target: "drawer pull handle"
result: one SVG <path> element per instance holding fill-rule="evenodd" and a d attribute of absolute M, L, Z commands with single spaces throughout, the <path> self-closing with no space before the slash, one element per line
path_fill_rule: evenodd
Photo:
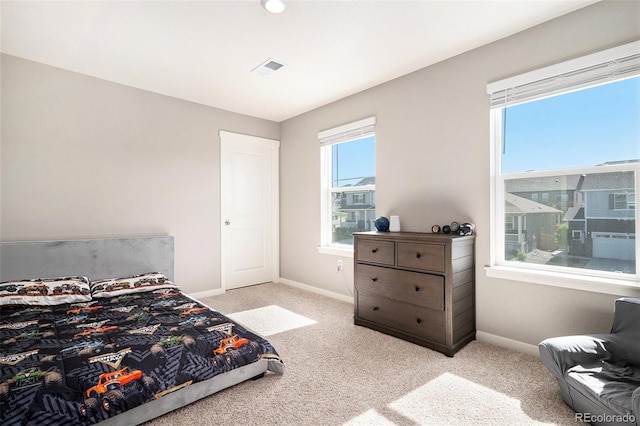
<path fill-rule="evenodd" d="M 380 310 L 379 309 L 379 307 L 375 306 L 371 309 L 374 311 Z"/>
<path fill-rule="evenodd" d="M 415 290 L 417 293 L 420 289 L 420 287 L 419 286 L 415 286 Z"/>
<path fill-rule="evenodd" d="M 421 253 L 417 253 L 416 256 L 417 259 L 420 259 L 422 257 Z"/>
<path fill-rule="evenodd" d="M 370 251 L 375 254 L 376 253 L 378 252 L 378 248 L 375 248 Z"/>
<path fill-rule="evenodd" d="M 419 318 L 417 318 L 416 322 L 419 324 L 423 321 Z"/>
<path fill-rule="evenodd" d="M 373 282 L 377 282 L 378 280 L 378 278 L 376 277 L 374 277 L 370 280 Z"/>

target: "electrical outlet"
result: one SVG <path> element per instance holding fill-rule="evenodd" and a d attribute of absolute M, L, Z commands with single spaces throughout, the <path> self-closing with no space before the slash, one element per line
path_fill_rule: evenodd
<path fill-rule="evenodd" d="M 338 260 L 337 263 L 337 272 L 339 272 L 343 270 L 343 262 L 342 260 Z"/>

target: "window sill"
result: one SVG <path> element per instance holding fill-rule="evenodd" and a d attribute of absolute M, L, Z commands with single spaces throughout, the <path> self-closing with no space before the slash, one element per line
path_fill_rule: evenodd
<path fill-rule="evenodd" d="M 346 257 L 353 258 L 353 253 L 354 251 L 352 246 L 347 247 L 323 246 L 318 246 L 318 250 L 320 254 L 325 254 Z"/>
<path fill-rule="evenodd" d="M 543 285 L 587 291 L 608 294 L 624 297 L 640 297 L 640 282 L 632 279 L 620 279 L 600 277 L 535 270 L 506 266 L 496 265 L 489 267 L 485 267 L 486 276 L 490 278 L 494 278 L 526 282 Z"/>

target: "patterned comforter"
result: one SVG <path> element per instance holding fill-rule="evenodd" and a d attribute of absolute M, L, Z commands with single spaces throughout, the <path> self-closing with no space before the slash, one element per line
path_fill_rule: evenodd
<path fill-rule="evenodd" d="M 283 373 L 283 365 L 276 351 L 269 342 L 219 313 L 190 298 L 178 290 L 169 288 L 73 303 L 45 306 L 0 306 L 0 425 L 52 425 L 93 424 L 197 383 L 251 363 L 268 360 L 269 369 L 279 374 Z"/>

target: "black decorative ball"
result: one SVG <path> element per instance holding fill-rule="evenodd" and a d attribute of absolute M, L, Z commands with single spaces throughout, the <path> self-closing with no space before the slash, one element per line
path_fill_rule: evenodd
<path fill-rule="evenodd" d="M 449 225 L 444 225 L 442 228 L 443 233 L 448 234 L 452 233 L 451 232 L 451 229 Z"/>
<path fill-rule="evenodd" d="M 385 232 L 389 231 L 389 219 L 385 217 L 379 217 L 374 222 L 375 226 L 378 231 Z"/>

